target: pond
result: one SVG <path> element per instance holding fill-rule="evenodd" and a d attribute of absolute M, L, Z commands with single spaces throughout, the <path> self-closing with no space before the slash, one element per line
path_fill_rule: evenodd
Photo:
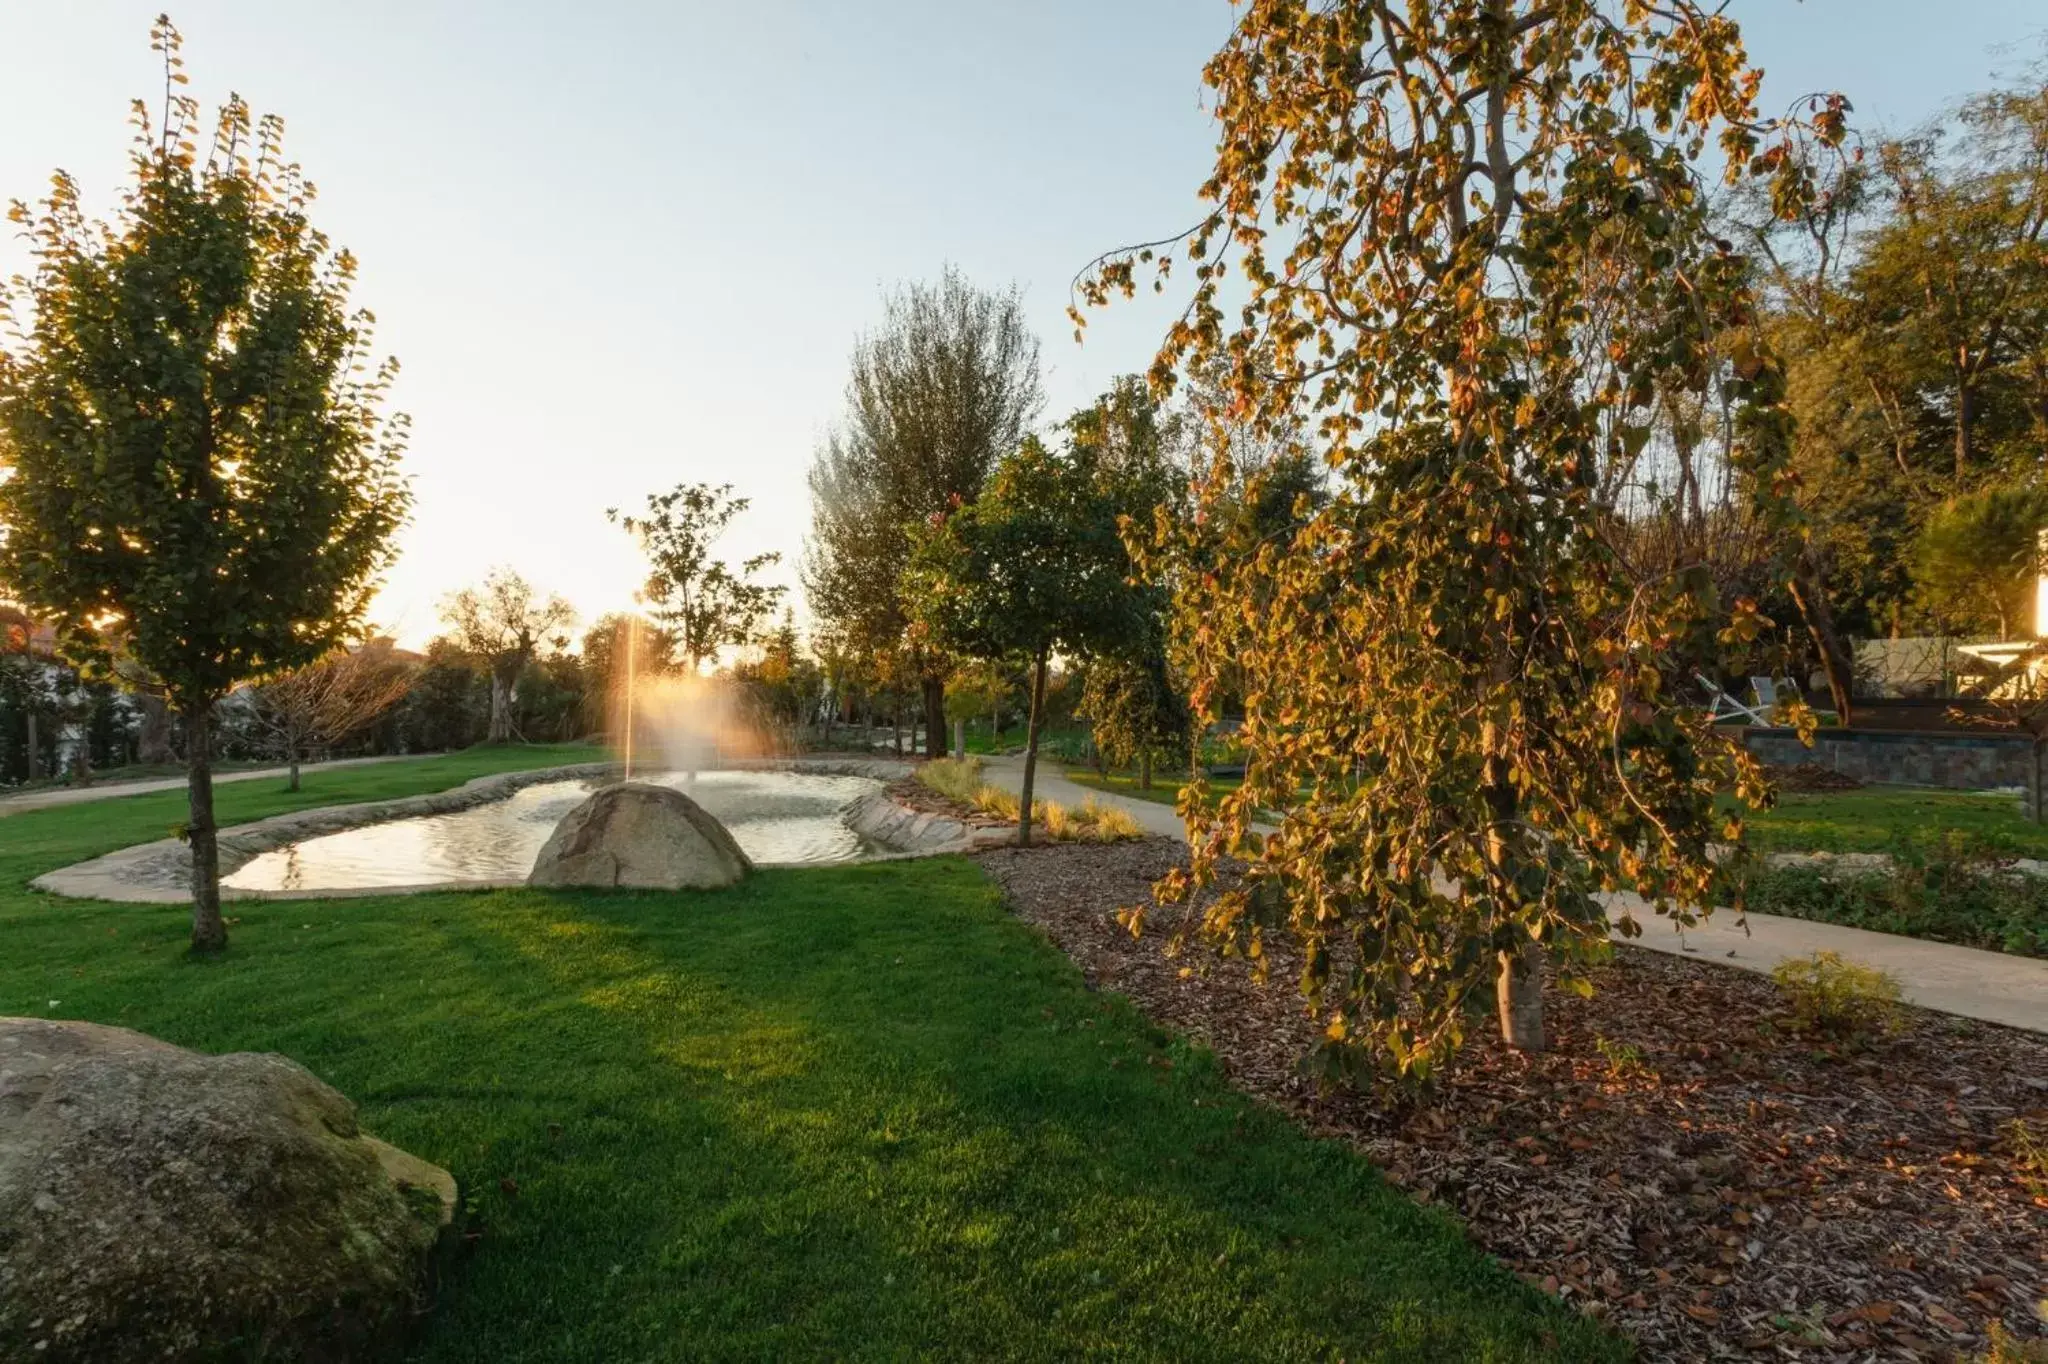
<path fill-rule="evenodd" d="M 390 821 L 300 841 L 260 855 L 221 880 L 224 887 L 257 891 L 324 890 L 431 885 L 446 882 L 506 882 L 523 880 L 558 822 L 598 785 L 591 781 L 560 781 L 526 787 L 507 799 L 457 812 Z M 725 824 L 744 851 L 758 864 L 824 864 L 856 860 L 877 851 L 848 825 L 844 813 L 860 797 L 881 789 L 881 783 L 866 777 L 771 771 L 711 771 L 694 774 L 663 773 L 637 779 L 682 790 Z"/>

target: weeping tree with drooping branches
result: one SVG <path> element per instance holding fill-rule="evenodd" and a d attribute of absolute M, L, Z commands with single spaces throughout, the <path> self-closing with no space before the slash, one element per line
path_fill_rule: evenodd
<path fill-rule="evenodd" d="M 1233 496 L 1226 455 L 1198 482 L 1193 515 L 1159 517 L 1139 548 L 1175 597 L 1174 642 L 1202 719 L 1214 719 L 1220 686 L 1242 687 L 1246 780 L 1210 807 L 1197 787 L 1183 797 L 1192 861 L 1155 890 L 1178 943 L 1200 938 L 1264 966 L 1269 941 L 1292 941 L 1332 1074 L 1386 1062 L 1413 1076 L 1446 1058 L 1490 995 L 1509 1045 L 1541 1049 L 1544 958 L 1581 962 L 1608 940 L 1607 892 L 1632 892 L 1625 933 L 1649 910 L 1686 919 L 1708 907 L 1711 839 L 1741 837 L 1740 821 L 1716 816 L 1717 789 L 1766 798 L 1757 768 L 1680 694 L 1698 661 L 1765 628 L 1752 603 L 1718 601 L 1705 567 L 1681 565 L 1646 580 L 1627 573 L 1596 492 L 1603 463 L 1642 449 L 1659 395 L 1721 381 L 1736 413 L 1735 476 L 1775 506 L 1788 446 L 1779 368 L 1758 339 L 1745 262 L 1711 232 L 1699 163 L 1713 145 L 1733 177 L 1765 176 L 1787 204 L 1804 190 L 1775 125 L 1755 115 L 1756 82 L 1733 22 L 1694 0 L 1440 0 L 1251 0 L 1206 72 L 1220 129 L 1209 216 L 1179 238 L 1106 256 L 1081 277 L 1079 305 L 1133 293 L 1143 271 L 1191 267 L 1194 293 L 1151 375 L 1162 388 L 1189 372 L 1221 385 L 1226 415 L 1255 429 L 1306 412 L 1332 475 L 1328 499 L 1273 529 L 1214 511 Z M 1842 104 L 1823 100 L 1810 123 L 1839 138 Z M 1276 833 L 1253 829 L 1263 810 L 1279 813 Z"/>

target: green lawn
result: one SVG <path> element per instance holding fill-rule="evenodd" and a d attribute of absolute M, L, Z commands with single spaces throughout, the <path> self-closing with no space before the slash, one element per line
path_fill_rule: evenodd
<path fill-rule="evenodd" d="M 2031 823 L 2022 816 L 2019 796 L 1908 787 L 1868 787 L 1858 790 L 1818 793 L 1782 793 L 1775 809 L 1749 815 L 1753 845 L 1764 851 L 1888 852 L 1923 855 L 1940 854 L 1951 839 L 1960 837 L 1981 850 L 2017 856 L 2048 857 L 2048 826 Z"/>
<path fill-rule="evenodd" d="M 1914 857 L 1943 856 L 1958 838 L 1977 852 L 2048 859 L 2048 827 L 2023 818 L 2019 796 L 1910 787 L 1869 787 L 1843 792 L 1781 794 L 1775 809 L 1747 814 L 1751 844 L 1761 851 L 1886 852 Z M 1152 790 L 1140 790 L 1133 774 L 1113 772 L 1104 777 L 1088 766 L 1067 766 L 1064 774 L 1078 785 L 1171 806 L 1176 803 L 1182 779 L 1177 773 L 1155 772 Z M 1236 777 L 1214 777 L 1208 783 L 1217 794 L 1235 788 Z M 1735 802 L 1727 797 L 1723 807 L 1732 810 Z"/>
<path fill-rule="evenodd" d="M 1093 767 L 1071 765 L 1064 768 L 1064 774 L 1076 784 L 1092 789 L 1173 807 L 1177 804 L 1179 792 L 1186 779 L 1181 772 L 1155 770 L 1151 789 L 1140 788 L 1136 774 L 1127 772 L 1097 773 Z M 1233 789 L 1240 783 L 1241 777 L 1210 777 L 1209 786 L 1212 793 L 1219 794 Z"/>
<path fill-rule="evenodd" d="M 231 951 L 216 963 L 187 959 L 182 910 L 59 901 L 22 888 L 40 870 L 161 834 L 179 815 L 169 793 L 0 819 L 0 1012 L 98 1020 L 209 1050 L 272 1049 L 297 1058 L 357 1100 L 367 1128 L 456 1172 L 484 1231 L 413 1353 L 418 1360 L 521 1361 L 814 1358 L 1614 1359 L 1628 1350 L 1475 1253 L 1448 1219 L 1394 1192 L 1348 1147 L 1316 1140 L 1229 1089 L 1207 1058 L 1149 1026 L 1119 999 L 1090 992 L 1066 958 L 1005 912 L 976 866 L 957 858 L 762 874 L 740 890 L 704 895 L 507 892 L 236 905 Z M 309 775 L 296 798 L 263 781 L 222 788 L 225 818 L 447 786 L 481 772 L 590 754 L 525 748 Z"/>

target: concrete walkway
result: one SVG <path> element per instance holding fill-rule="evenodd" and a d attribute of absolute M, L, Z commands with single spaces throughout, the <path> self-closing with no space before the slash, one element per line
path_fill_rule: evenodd
<path fill-rule="evenodd" d="M 133 795 L 185 789 L 186 777 L 179 776 L 132 781 L 109 780 L 85 787 L 60 787 L 36 791 L 0 799 L 0 817 L 48 808 Z M 438 755 L 430 754 L 408 754 L 345 759 L 302 764 L 302 772 L 310 773 L 339 768 L 403 761 Z M 215 772 L 213 780 L 216 785 L 255 779 L 288 777 L 289 768 L 284 767 Z"/>
<path fill-rule="evenodd" d="M 1767 974 L 1783 960 L 1829 950 L 1850 961 L 1884 970 L 1899 980 L 1905 1000 L 1921 1007 L 2048 1034 L 2048 960 L 2004 954 L 1828 924 L 1757 913 L 1747 915 L 1747 931 L 1732 912 L 1719 912 L 1704 924 L 1680 933 L 1669 920 L 1647 912 L 1636 898 L 1617 896 L 1610 899 L 1610 914 L 1617 919 L 1632 905 L 1643 932 L 1631 942 L 1646 948 Z M 1067 779 L 1058 763 L 1041 760 L 1035 779 L 1035 797 L 1074 807 L 1091 797 L 1129 812 L 1150 833 L 1182 838 L 1186 831 L 1170 806 L 1095 790 Z M 1021 757 L 988 759 L 983 773 L 990 783 L 1014 793 L 1021 789 Z"/>

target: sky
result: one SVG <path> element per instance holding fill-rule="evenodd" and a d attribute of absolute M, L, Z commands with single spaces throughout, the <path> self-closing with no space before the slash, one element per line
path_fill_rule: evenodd
<path fill-rule="evenodd" d="M 185 0 L 174 11 L 194 92 L 209 108 L 231 89 L 286 120 L 286 149 L 320 187 L 314 221 L 361 260 L 355 300 L 378 315 L 378 346 L 404 365 L 392 405 L 411 414 L 414 514 L 373 615 L 409 645 L 433 635 L 441 598 L 504 564 L 593 617 L 626 606 L 645 573 L 633 544 L 604 515 L 681 482 L 729 483 L 753 504 L 720 546 L 730 560 L 777 550 L 796 605 L 796 564 L 811 514 L 805 476 L 816 447 L 841 413 L 850 348 L 880 318 L 885 290 L 954 265 L 983 287 L 1018 286 L 1042 343 L 1048 421 L 1086 403 L 1117 375 L 1146 368 L 1174 309 L 1148 296 L 1095 315 L 1080 346 L 1065 315 L 1072 276 L 1100 252 L 1193 223 L 1214 142 L 1199 73 L 1232 21 L 1227 0 L 726 0 L 434 3 L 423 0 Z M 2027 63 L 2048 27 L 2037 0 L 1730 0 L 1774 108 L 1809 90 L 1843 90 L 1866 130 L 1903 130 Z M 129 99 L 162 91 L 147 32 L 163 0 L 0 0 L 0 199 L 37 197 L 57 166 L 81 179 L 91 207 L 110 209 L 124 173 Z M 0 240 L 0 274 L 23 268 L 22 244 Z"/>

